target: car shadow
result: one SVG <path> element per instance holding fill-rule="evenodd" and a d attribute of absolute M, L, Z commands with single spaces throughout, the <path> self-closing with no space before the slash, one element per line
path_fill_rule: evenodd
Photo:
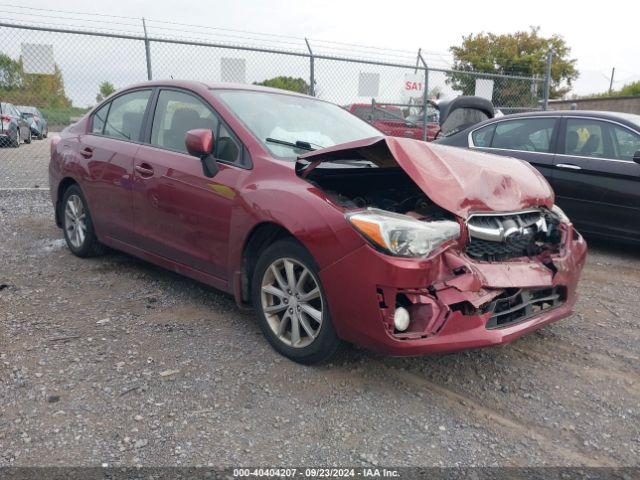
<path fill-rule="evenodd" d="M 589 237 L 585 236 L 588 246 L 588 252 L 591 253 L 605 254 L 625 259 L 634 260 L 640 259 L 640 245 L 627 242 L 601 238 L 603 237 Z"/>

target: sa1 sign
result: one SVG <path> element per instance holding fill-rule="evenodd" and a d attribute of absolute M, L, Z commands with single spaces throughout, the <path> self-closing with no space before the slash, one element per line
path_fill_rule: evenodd
<path fill-rule="evenodd" d="M 405 74 L 402 86 L 401 92 L 403 99 L 418 98 L 422 98 L 424 90 L 424 75 L 420 74 Z"/>

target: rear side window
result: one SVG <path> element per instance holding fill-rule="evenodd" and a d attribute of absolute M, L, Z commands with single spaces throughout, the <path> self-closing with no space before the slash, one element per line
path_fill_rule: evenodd
<path fill-rule="evenodd" d="M 102 134 L 104 130 L 104 127 L 106 119 L 111 103 L 109 102 L 96 111 L 93 116 L 92 125 L 92 133 Z"/>
<path fill-rule="evenodd" d="M 551 141 L 553 132 L 557 119 L 555 118 L 529 118 L 497 123 L 491 146 L 495 148 L 514 150 L 547 153 L 551 152 Z"/>
<path fill-rule="evenodd" d="M 608 131 L 609 127 L 608 123 L 590 119 L 575 119 L 569 118 L 566 123 L 565 142 L 565 153 L 568 155 L 602 158 L 606 156 L 606 150 L 612 150 L 605 148 L 605 141 L 610 144 L 610 139 Z"/>
<path fill-rule="evenodd" d="M 135 141 L 139 140 L 144 114 L 151 94 L 151 90 L 141 90 L 122 95 L 114 99 L 111 104 L 104 127 L 104 135 L 116 138 Z"/>
<path fill-rule="evenodd" d="M 472 137 L 473 145 L 476 147 L 491 147 L 491 142 L 494 132 L 496 125 L 488 125 L 473 132 Z"/>
<path fill-rule="evenodd" d="M 185 144 L 185 136 L 187 131 L 194 129 L 209 129 L 216 133 L 218 120 L 211 109 L 204 102 L 190 94 L 173 90 L 162 90 L 159 95 L 153 122 L 151 138 L 151 144 L 188 154 Z"/>

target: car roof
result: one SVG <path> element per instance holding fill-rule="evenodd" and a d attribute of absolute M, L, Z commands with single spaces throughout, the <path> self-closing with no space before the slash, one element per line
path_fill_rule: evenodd
<path fill-rule="evenodd" d="M 315 98 L 307 95 L 296 92 L 269 87 L 250 84 L 232 83 L 214 83 L 186 80 L 171 80 L 157 80 L 142 82 L 128 86 L 121 90 L 126 90 L 134 88 L 164 86 L 191 89 L 205 88 L 211 90 L 237 90 L 254 91 L 272 93 L 286 94 L 311 98 Z"/>
<path fill-rule="evenodd" d="M 559 116 L 576 117 L 581 117 L 598 118 L 612 120 L 631 126 L 637 129 L 640 128 L 640 115 L 621 112 L 600 111 L 590 110 L 548 110 L 544 111 L 540 111 L 524 112 L 506 115 L 499 117 L 495 117 L 473 125 L 463 131 L 467 132 L 470 130 L 474 130 L 485 125 L 501 121 L 520 118 L 541 117 L 555 117 Z"/>

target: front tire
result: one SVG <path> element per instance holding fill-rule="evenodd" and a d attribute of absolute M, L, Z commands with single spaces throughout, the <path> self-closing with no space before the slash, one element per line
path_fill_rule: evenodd
<path fill-rule="evenodd" d="M 79 257 L 90 257 L 99 255 L 104 253 L 105 248 L 98 240 L 94 229 L 92 219 L 84 196 L 80 188 L 76 185 L 72 185 L 64 192 L 61 208 L 63 230 L 65 239 L 68 247 L 73 254 Z"/>
<path fill-rule="evenodd" d="M 294 240 L 286 239 L 270 245 L 259 257 L 252 279 L 252 298 L 261 330 L 274 349 L 284 356 L 296 362 L 304 364 L 312 364 L 326 361 L 335 355 L 342 343 L 338 337 L 332 324 L 326 299 L 318 274 L 318 268 L 313 258 L 307 250 Z"/>

